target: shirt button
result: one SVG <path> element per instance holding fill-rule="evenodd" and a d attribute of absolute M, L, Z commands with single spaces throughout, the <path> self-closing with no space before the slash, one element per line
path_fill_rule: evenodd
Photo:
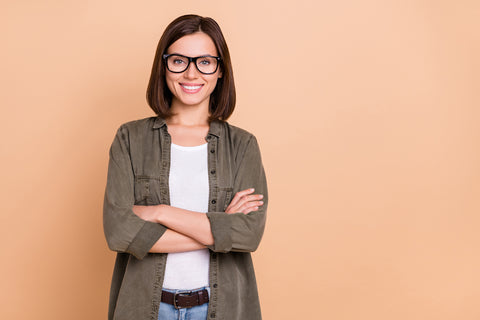
<path fill-rule="evenodd" d="M 215 316 L 216 316 L 214 312 L 213 311 L 210 315 L 211 318 L 215 318 Z"/>
<path fill-rule="evenodd" d="M 215 150 L 213 149 L 210 150 L 211 153 L 215 153 Z"/>
<path fill-rule="evenodd" d="M 211 174 L 215 174 L 216 171 L 215 170 L 211 170 L 210 172 Z"/>
<path fill-rule="evenodd" d="M 219 286 L 215 283 L 214 285 L 213 283 L 213 287 L 216 288 Z"/>
<path fill-rule="evenodd" d="M 216 204 L 216 200 L 214 198 L 211 202 L 212 204 Z"/>

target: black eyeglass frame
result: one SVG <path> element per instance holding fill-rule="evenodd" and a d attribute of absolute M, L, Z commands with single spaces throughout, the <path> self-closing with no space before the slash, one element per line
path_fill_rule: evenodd
<path fill-rule="evenodd" d="M 196 68 L 200 73 L 208 75 L 213 74 L 218 70 L 219 65 L 221 61 L 221 57 L 216 56 L 206 55 L 195 57 L 190 57 L 179 54 L 163 54 L 163 58 L 165 62 L 166 67 L 170 72 L 175 73 L 182 73 L 186 71 L 189 67 L 191 62 L 194 62 L 194 64 Z M 172 71 L 168 66 L 167 59 L 171 56 L 177 56 L 182 57 L 188 59 L 188 63 L 186 67 L 183 71 Z M 197 59 L 201 58 L 205 58 L 206 57 L 215 58 L 217 61 L 216 69 L 212 72 L 208 73 L 202 72 L 199 68 L 197 64 Z"/>

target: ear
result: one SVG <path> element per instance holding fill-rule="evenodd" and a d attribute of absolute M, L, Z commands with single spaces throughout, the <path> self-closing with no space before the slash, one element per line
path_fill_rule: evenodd
<path fill-rule="evenodd" d="M 223 73 L 222 70 L 220 70 L 218 76 L 218 78 L 222 78 L 223 77 Z"/>

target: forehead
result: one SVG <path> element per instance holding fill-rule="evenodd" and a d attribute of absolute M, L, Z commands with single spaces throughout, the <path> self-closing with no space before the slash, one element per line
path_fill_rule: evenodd
<path fill-rule="evenodd" d="M 168 54 L 176 53 L 192 57 L 204 55 L 210 55 L 217 56 L 217 51 L 214 43 L 212 39 L 206 33 L 202 32 L 197 32 L 192 34 L 184 36 L 179 39 L 172 44 L 167 50 Z"/>

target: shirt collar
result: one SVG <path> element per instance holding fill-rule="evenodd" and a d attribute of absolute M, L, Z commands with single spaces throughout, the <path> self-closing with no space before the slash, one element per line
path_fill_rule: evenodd
<path fill-rule="evenodd" d="M 217 137 L 221 137 L 221 121 L 217 120 L 213 120 L 210 124 L 208 135 L 213 135 Z M 154 123 L 153 128 L 153 129 L 157 129 L 166 126 L 166 120 L 162 118 L 157 116 Z"/>

